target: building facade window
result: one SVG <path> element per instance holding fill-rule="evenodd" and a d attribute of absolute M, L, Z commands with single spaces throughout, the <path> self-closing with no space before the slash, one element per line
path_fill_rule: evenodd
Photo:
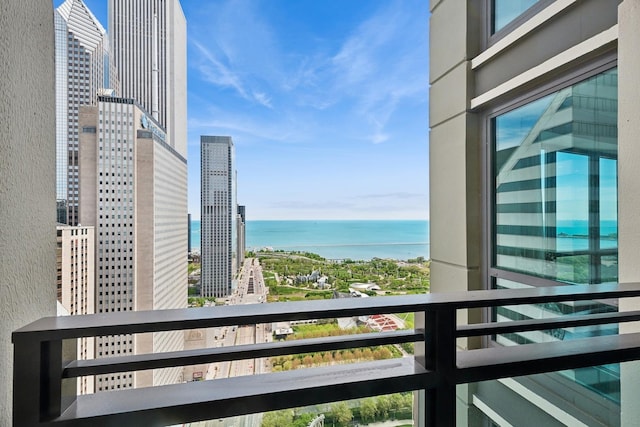
<path fill-rule="evenodd" d="M 506 35 L 537 14 L 556 0 L 484 0 L 483 7 L 485 11 L 485 34 L 488 43 L 485 47 L 492 44 Z"/>
<path fill-rule="evenodd" d="M 505 288 L 556 285 L 583 285 L 618 282 L 617 159 L 617 68 L 612 68 L 525 104 L 489 117 L 489 125 L 492 148 L 490 155 L 491 239 L 489 276 L 493 288 Z M 587 301 L 580 303 L 565 303 L 497 308 L 491 315 L 496 322 L 617 311 L 616 304 Z M 511 345 L 562 340 L 617 333 L 617 325 L 597 326 L 500 335 L 493 338 L 500 345 Z M 619 365 L 610 365 L 563 372 L 565 376 L 615 402 L 619 402 Z"/>
<path fill-rule="evenodd" d="M 541 0 L 492 0 L 492 34 L 493 34 L 499 31 Z"/>

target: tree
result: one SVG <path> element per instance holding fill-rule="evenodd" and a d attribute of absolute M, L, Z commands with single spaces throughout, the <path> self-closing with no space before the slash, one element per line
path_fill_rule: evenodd
<path fill-rule="evenodd" d="M 331 410 L 331 416 L 335 419 L 339 426 L 347 426 L 352 419 L 353 415 L 351 410 L 346 403 L 340 402 L 332 405 Z"/>
<path fill-rule="evenodd" d="M 412 408 L 413 406 L 413 393 L 409 392 L 401 393 L 403 400 L 402 408 Z"/>
<path fill-rule="evenodd" d="M 292 424 L 294 414 L 293 410 L 290 409 L 288 410 L 277 411 L 265 413 L 263 417 L 261 427 L 277 427 L 288 426 Z"/>
<path fill-rule="evenodd" d="M 304 413 L 297 417 L 296 418 L 291 426 L 294 427 L 307 427 L 311 421 L 315 420 L 315 415 L 314 415 L 310 413 Z"/>
<path fill-rule="evenodd" d="M 396 411 L 400 409 L 404 406 L 404 399 L 401 393 L 395 393 L 390 395 L 389 394 L 390 404 L 390 409 L 394 411 Z"/>
<path fill-rule="evenodd" d="M 366 398 L 362 403 L 360 407 L 360 412 L 362 419 L 362 421 L 366 422 L 370 422 L 374 421 L 377 412 L 377 408 L 376 401 L 372 398 Z"/>
<path fill-rule="evenodd" d="M 383 418 L 388 418 L 392 403 L 389 397 L 389 396 L 384 395 L 386 396 L 379 396 L 376 400 L 378 412 L 378 415 Z"/>

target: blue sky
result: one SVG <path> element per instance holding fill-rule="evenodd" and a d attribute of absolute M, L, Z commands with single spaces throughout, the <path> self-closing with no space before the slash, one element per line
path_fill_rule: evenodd
<path fill-rule="evenodd" d="M 419 0 L 181 0 L 188 27 L 189 212 L 199 219 L 200 181 L 199 135 L 230 135 L 235 142 L 238 177 L 238 203 L 247 205 L 247 219 L 428 219 L 428 2 Z M 106 29 L 107 0 L 84 0 Z"/>

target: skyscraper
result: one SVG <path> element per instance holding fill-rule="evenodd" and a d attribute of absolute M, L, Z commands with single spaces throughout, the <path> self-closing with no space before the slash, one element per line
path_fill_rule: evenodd
<path fill-rule="evenodd" d="M 243 205 L 238 205 L 237 220 L 237 264 L 238 270 L 242 267 L 245 258 L 246 244 L 246 207 Z"/>
<path fill-rule="evenodd" d="M 179 0 L 109 0 L 109 34 L 113 50 L 115 65 L 121 80 L 121 96 L 135 100 L 167 131 L 167 142 L 183 156 L 187 154 L 187 137 L 186 116 L 187 112 L 186 89 L 186 21 Z"/>
<path fill-rule="evenodd" d="M 80 217 L 83 225 L 95 225 L 96 241 L 96 313 L 182 308 L 186 307 L 187 291 L 187 214 L 187 160 L 166 143 L 166 136 L 161 126 L 131 99 L 99 96 L 97 106 L 80 107 Z M 183 349 L 183 332 L 101 337 L 96 340 L 96 357 L 104 357 L 163 351 L 174 351 Z M 104 375 L 96 377 L 96 391 L 173 383 L 180 381 L 181 369 L 160 369 L 120 375 Z"/>
<path fill-rule="evenodd" d="M 57 225 L 57 298 L 67 315 L 82 315 L 95 313 L 95 276 L 94 272 L 95 240 L 94 226 L 73 226 Z M 94 359 L 94 347 L 95 339 L 91 337 L 86 337 L 78 340 L 77 347 L 77 354 L 78 360 Z M 85 376 L 78 379 L 78 393 L 83 394 L 94 393 L 94 376 Z"/>
<path fill-rule="evenodd" d="M 440 0 L 431 2 L 430 35 L 430 180 L 431 292 L 489 289 L 573 286 L 637 281 L 638 214 L 637 169 L 638 54 L 637 47 L 640 10 L 637 0 L 527 1 L 493 0 L 470 2 Z M 472 425 L 558 426 L 563 425 L 638 425 L 639 411 L 637 403 L 638 363 L 597 366 L 484 382 L 458 389 L 458 414 L 464 414 Z M 637 310 L 637 300 L 625 299 L 505 306 L 486 312 L 469 310 L 457 318 L 462 324 L 486 321 L 515 322 L 571 315 Z M 633 324 L 605 325 L 500 334 L 480 340 L 460 340 L 458 344 L 469 349 L 478 346 L 511 346 L 637 331 Z"/>
<path fill-rule="evenodd" d="M 237 267 L 236 253 L 237 249 L 236 221 L 237 209 L 235 193 L 236 182 L 235 177 L 235 152 L 232 137 L 224 136 L 201 136 L 201 288 L 201 295 L 208 297 L 226 297 L 232 292 L 232 283 Z"/>
<path fill-rule="evenodd" d="M 54 11 L 55 29 L 56 99 L 56 162 L 57 222 L 76 226 L 78 222 L 78 110 L 81 105 L 95 105 L 98 91 L 103 88 L 119 89 L 119 85 L 110 55 L 108 39 L 104 29 L 82 0 L 67 0 Z"/>

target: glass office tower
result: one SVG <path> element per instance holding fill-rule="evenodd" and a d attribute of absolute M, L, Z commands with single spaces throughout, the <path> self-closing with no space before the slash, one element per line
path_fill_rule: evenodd
<path fill-rule="evenodd" d="M 201 263 L 202 267 L 201 280 L 201 295 L 207 297 L 225 297 L 231 294 L 235 275 L 237 268 L 237 213 L 236 194 L 235 151 L 232 138 L 225 136 L 201 136 Z"/>
<path fill-rule="evenodd" d="M 78 160 L 79 138 L 78 117 L 80 105 L 95 105 L 99 90 L 104 88 L 119 89 L 119 84 L 110 54 L 108 38 L 105 30 L 82 0 L 67 0 L 54 11 L 55 31 L 56 99 L 56 172 L 57 222 L 77 226 L 79 217 L 78 208 L 79 201 Z"/>

